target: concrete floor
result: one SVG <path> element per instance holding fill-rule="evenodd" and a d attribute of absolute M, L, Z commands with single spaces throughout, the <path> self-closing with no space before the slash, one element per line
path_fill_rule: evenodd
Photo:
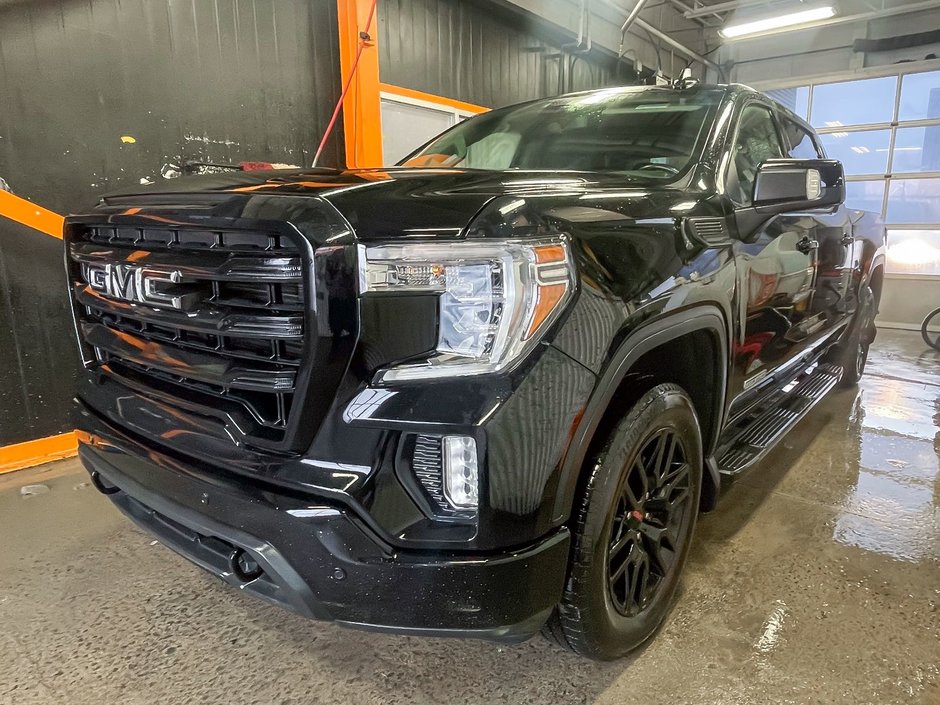
<path fill-rule="evenodd" d="M 834 393 L 761 465 L 727 491 L 717 511 L 702 518 L 678 603 L 658 637 L 640 653 L 619 663 L 596 664 L 562 652 L 539 638 L 511 648 L 479 642 L 391 637 L 344 630 L 328 624 L 308 622 L 230 590 L 139 532 L 88 485 L 75 460 L 0 477 L 0 703 L 138 704 L 203 703 L 509 703 L 687 703 L 695 705 L 769 703 L 940 703 L 940 354 L 928 353 L 916 334 L 882 330 L 860 390 Z M 44 481 L 52 491 L 31 497 L 20 497 L 19 486 Z"/>

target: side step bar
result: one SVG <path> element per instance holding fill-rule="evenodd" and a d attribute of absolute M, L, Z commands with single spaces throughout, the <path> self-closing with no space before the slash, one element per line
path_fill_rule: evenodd
<path fill-rule="evenodd" d="M 842 368 L 833 364 L 817 363 L 806 369 L 785 387 L 771 396 L 725 432 L 716 455 L 720 472 L 726 476 L 735 476 L 743 472 L 763 458 L 783 436 L 811 410 L 841 380 Z"/>

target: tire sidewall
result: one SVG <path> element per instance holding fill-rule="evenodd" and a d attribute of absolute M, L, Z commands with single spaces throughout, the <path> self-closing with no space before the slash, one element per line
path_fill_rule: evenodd
<path fill-rule="evenodd" d="M 701 434 L 693 406 L 686 394 L 674 385 L 662 385 L 648 392 L 619 424 L 594 466 L 590 483 L 588 501 L 576 550 L 586 573 L 580 582 L 589 587 L 581 597 L 586 600 L 585 611 L 596 617 L 584 626 L 594 633 L 587 635 L 608 658 L 614 658 L 638 646 L 653 634 L 668 612 L 687 556 L 696 521 L 701 490 L 703 464 Z M 612 603 L 607 585 L 607 551 L 615 507 L 627 463 L 642 449 L 649 437 L 664 428 L 673 428 L 682 438 L 689 465 L 692 495 L 684 528 L 680 537 L 681 548 L 673 569 L 649 606 L 636 616 L 628 618 L 621 615 Z"/>
<path fill-rule="evenodd" d="M 859 304 L 849 337 L 842 357 L 843 375 L 841 382 L 842 386 L 853 386 L 858 383 L 865 369 L 871 341 L 868 329 L 873 323 L 874 309 L 874 295 L 870 287 L 865 283 L 860 291 Z"/>

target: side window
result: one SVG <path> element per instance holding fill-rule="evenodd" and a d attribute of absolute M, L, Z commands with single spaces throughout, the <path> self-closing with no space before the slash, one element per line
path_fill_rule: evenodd
<path fill-rule="evenodd" d="M 822 155 L 813 137 L 807 130 L 785 116 L 781 116 L 781 122 L 782 128 L 788 142 L 791 146 L 788 154 L 791 158 L 800 159 L 811 159 L 822 158 Z"/>
<path fill-rule="evenodd" d="M 733 148 L 733 155 L 727 181 L 727 193 L 737 204 L 746 205 L 751 202 L 754 183 L 759 165 L 765 160 L 783 157 L 783 152 L 779 136 L 770 109 L 759 105 L 747 105 L 739 118 L 739 125 Z"/>

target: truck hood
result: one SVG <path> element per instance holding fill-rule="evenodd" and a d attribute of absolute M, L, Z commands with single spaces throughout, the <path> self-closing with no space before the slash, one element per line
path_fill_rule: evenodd
<path fill-rule="evenodd" d="M 457 237 L 488 202 L 501 196 L 538 197 L 546 208 L 559 215 L 603 206 L 616 209 L 619 218 L 668 217 L 673 206 L 691 201 L 689 190 L 682 183 L 664 184 L 656 179 L 631 179 L 620 174 L 570 171 L 498 171 L 467 169 L 397 168 L 348 170 L 322 169 L 235 172 L 173 179 L 152 186 L 109 194 L 104 202 L 132 200 L 136 197 L 206 192 L 257 195 L 317 196 L 326 199 L 349 221 L 360 240 L 386 240 L 390 238 L 416 236 Z"/>

